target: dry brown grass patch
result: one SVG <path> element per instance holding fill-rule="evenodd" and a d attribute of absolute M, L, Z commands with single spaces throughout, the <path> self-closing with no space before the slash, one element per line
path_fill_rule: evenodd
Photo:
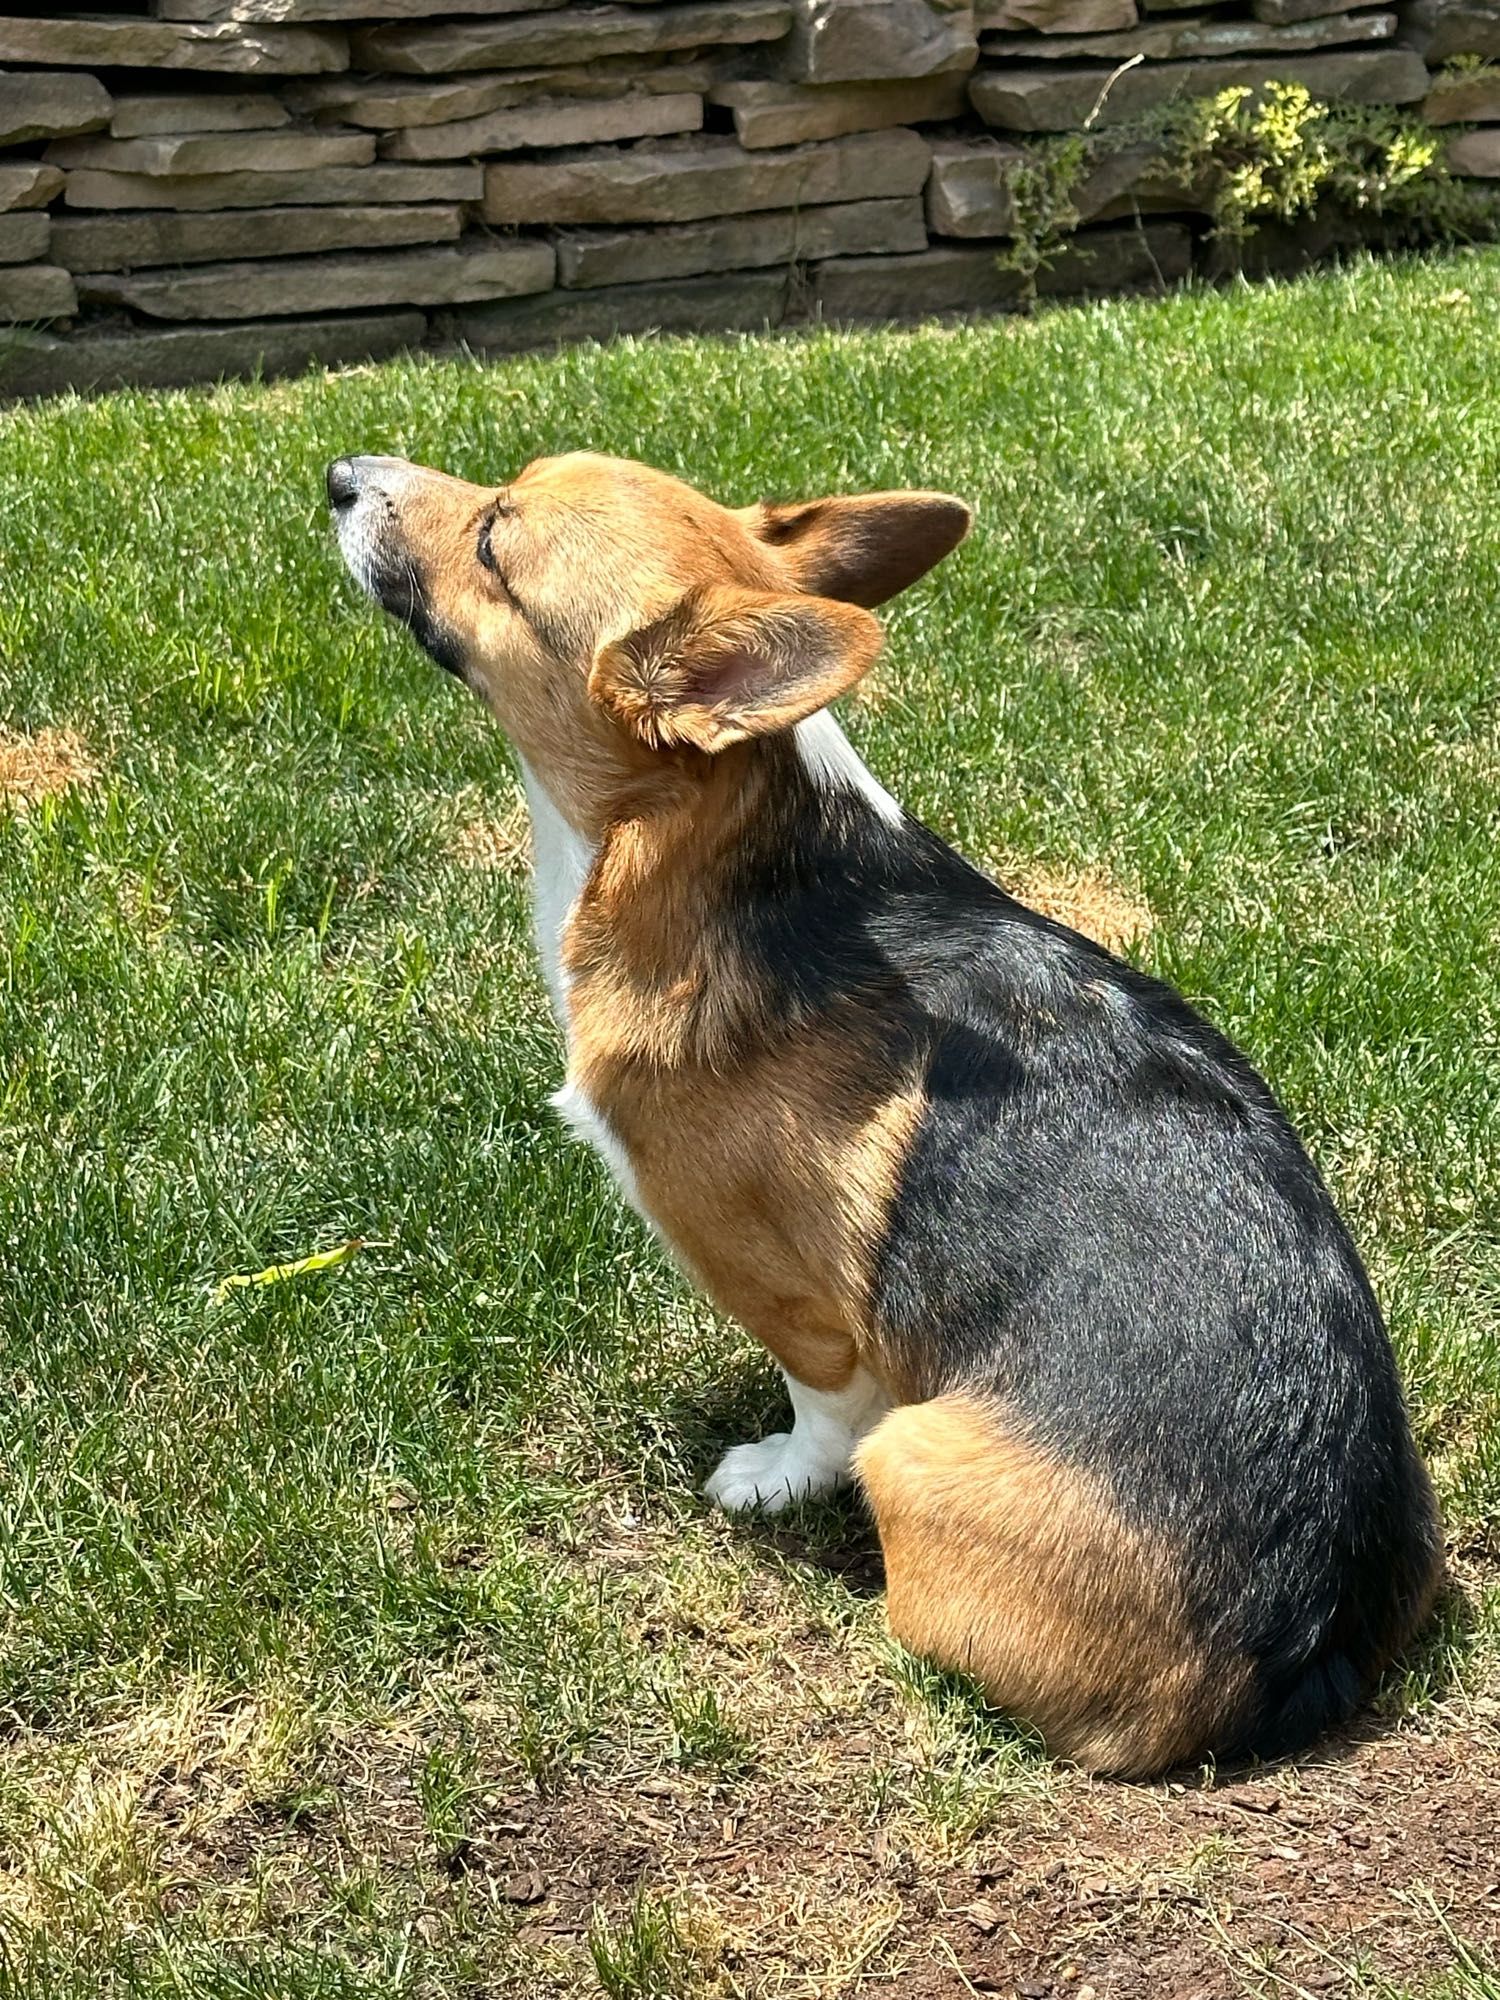
<path fill-rule="evenodd" d="M 73 730 L 45 727 L 30 733 L 0 726 L 0 804 L 28 806 L 92 782 L 100 769 L 79 735 Z"/>
<path fill-rule="evenodd" d="M 0 1761 L 0 1921 L 25 1929 L 107 1939 L 160 1916 L 167 1895 L 190 1892 L 215 1873 L 219 1833 L 258 1801 L 279 1791 L 312 1752 L 311 1719 L 291 1693 L 273 1690 L 257 1700 L 217 1701 L 197 1682 L 189 1682 L 159 1704 L 135 1711 L 78 1742 L 56 1743 L 42 1735 L 13 1737 Z"/>
<path fill-rule="evenodd" d="M 494 870 L 515 878 L 523 878 L 529 873 L 531 862 L 531 842 L 528 816 L 524 803 L 519 800 L 502 814 L 468 820 L 458 827 L 449 844 L 449 854 L 462 866 L 479 870 Z"/>
<path fill-rule="evenodd" d="M 1112 952 L 1120 953 L 1148 938 L 1157 919 L 1147 904 L 1111 879 L 1101 868 L 1053 868 L 1042 864 L 1008 860 L 995 864 L 992 870 L 1008 891 L 1032 909 L 1083 934 Z"/>

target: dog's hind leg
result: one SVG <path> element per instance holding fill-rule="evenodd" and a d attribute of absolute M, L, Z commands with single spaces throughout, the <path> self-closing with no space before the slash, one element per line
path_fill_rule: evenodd
<path fill-rule="evenodd" d="M 1037 1727 L 1051 1750 L 1096 1771 L 1143 1775 L 1165 1769 L 1208 1748 L 1247 1699 L 1249 1662 L 1209 1658 L 1191 1630 L 1170 1552 L 1122 1519 L 1101 1483 L 1007 1427 L 1003 1410 L 977 1397 L 947 1395 L 891 1411 L 856 1449 L 855 1466 L 873 1505 L 885 1554 L 890 1629 L 910 1650 L 975 1677 L 993 1704 Z"/>

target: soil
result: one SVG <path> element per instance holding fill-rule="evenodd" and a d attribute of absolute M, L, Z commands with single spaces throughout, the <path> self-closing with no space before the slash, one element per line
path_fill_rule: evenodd
<path fill-rule="evenodd" d="M 1362 1973 L 1417 1987 L 1453 1970 L 1466 1950 L 1481 1964 L 1500 1962 L 1500 1727 L 1481 1716 L 1435 1730 L 1367 1728 L 1310 1763 L 1239 1782 L 1124 1785 L 1066 1776 L 1048 1800 L 987 1831 L 963 1866 L 933 1873 L 877 1832 L 853 1838 L 826 1796 L 777 1794 L 742 1819 L 686 1805 L 669 1779 L 651 1780 L 642 1792 L 543 1802 L 521 1795 L 505 1800 L 493 1863 L 511 1899 L 528 1904 L 530 1942 L 582 1938 L 598 1907 L 623 1911 L 639 1884 L 707 1898 L 736 1947 L 723 1954 L 732 1992 L 898 1990 L 905 2000 L 956 2000 L 973 1993 L 1039 2000 L 1221 2000 L 1250 1991 L 1324 1997 L 1367 1990 Z M 895 1907 L 866 1981 L 781 1986 L 793 1964 L 772 1965 L 771 1910 L 794 1903 L 837 1909 Z"/>

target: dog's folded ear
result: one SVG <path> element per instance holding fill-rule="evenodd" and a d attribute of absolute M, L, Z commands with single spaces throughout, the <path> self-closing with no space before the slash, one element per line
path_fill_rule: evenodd
<path fill-rule="evenodd" d="M 789 505 L 764 502 L 739 512 L 752 534 L 776 550 L 801 588 L 811 593 L 867 607 L 879 605 L 914 583 L 961 542 L 970 528 L 973 513 L 963 501 L 945 494 L 921 491 L 901 491 L 857 496 L 837 496 Z"/>
<path fill-rule="evenodd" d="M 817 711 L 855 683 L 875 661 L 884 637 L 878 621 L 866 611 L 825 598 L 711 586 L 691 591 L 660 619 L 600 648 L 590 673 L 589 694 L 623 726 L 652 748 L 693 747 L 712 754 L 746 738 L 786 729 Z"/>

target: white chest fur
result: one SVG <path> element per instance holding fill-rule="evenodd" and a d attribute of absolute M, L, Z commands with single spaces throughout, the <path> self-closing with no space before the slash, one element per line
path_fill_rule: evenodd
<path fill-rule="evenodd" d="M 566 820 L 523 759 L 521 767 L 533 832 L 533 923 L 540 959 L 555 1015 L 566 1038 L 571 1038 L 563 944 L 569 919 L 592 866 L 595 850 Z M 628 1154 L 604 1118 L 571 1076 L 551 1101 L 571 1132 L 594 1147 L 607 1164 L 628 1201 L 639 1209 L 640 1205 Z"/>
<path fill-rule="evenodd" d="M 533 925 L 542 967 L 556 1017 L 565 1034 L 569 1031 L 565 975 L 563 967 L 563 942 L 568 919 L 591 869 L 595 849 L 570 826 L 525 761 L 521 759 L 521 772 L 532 826 L 533 846 Z"/>

